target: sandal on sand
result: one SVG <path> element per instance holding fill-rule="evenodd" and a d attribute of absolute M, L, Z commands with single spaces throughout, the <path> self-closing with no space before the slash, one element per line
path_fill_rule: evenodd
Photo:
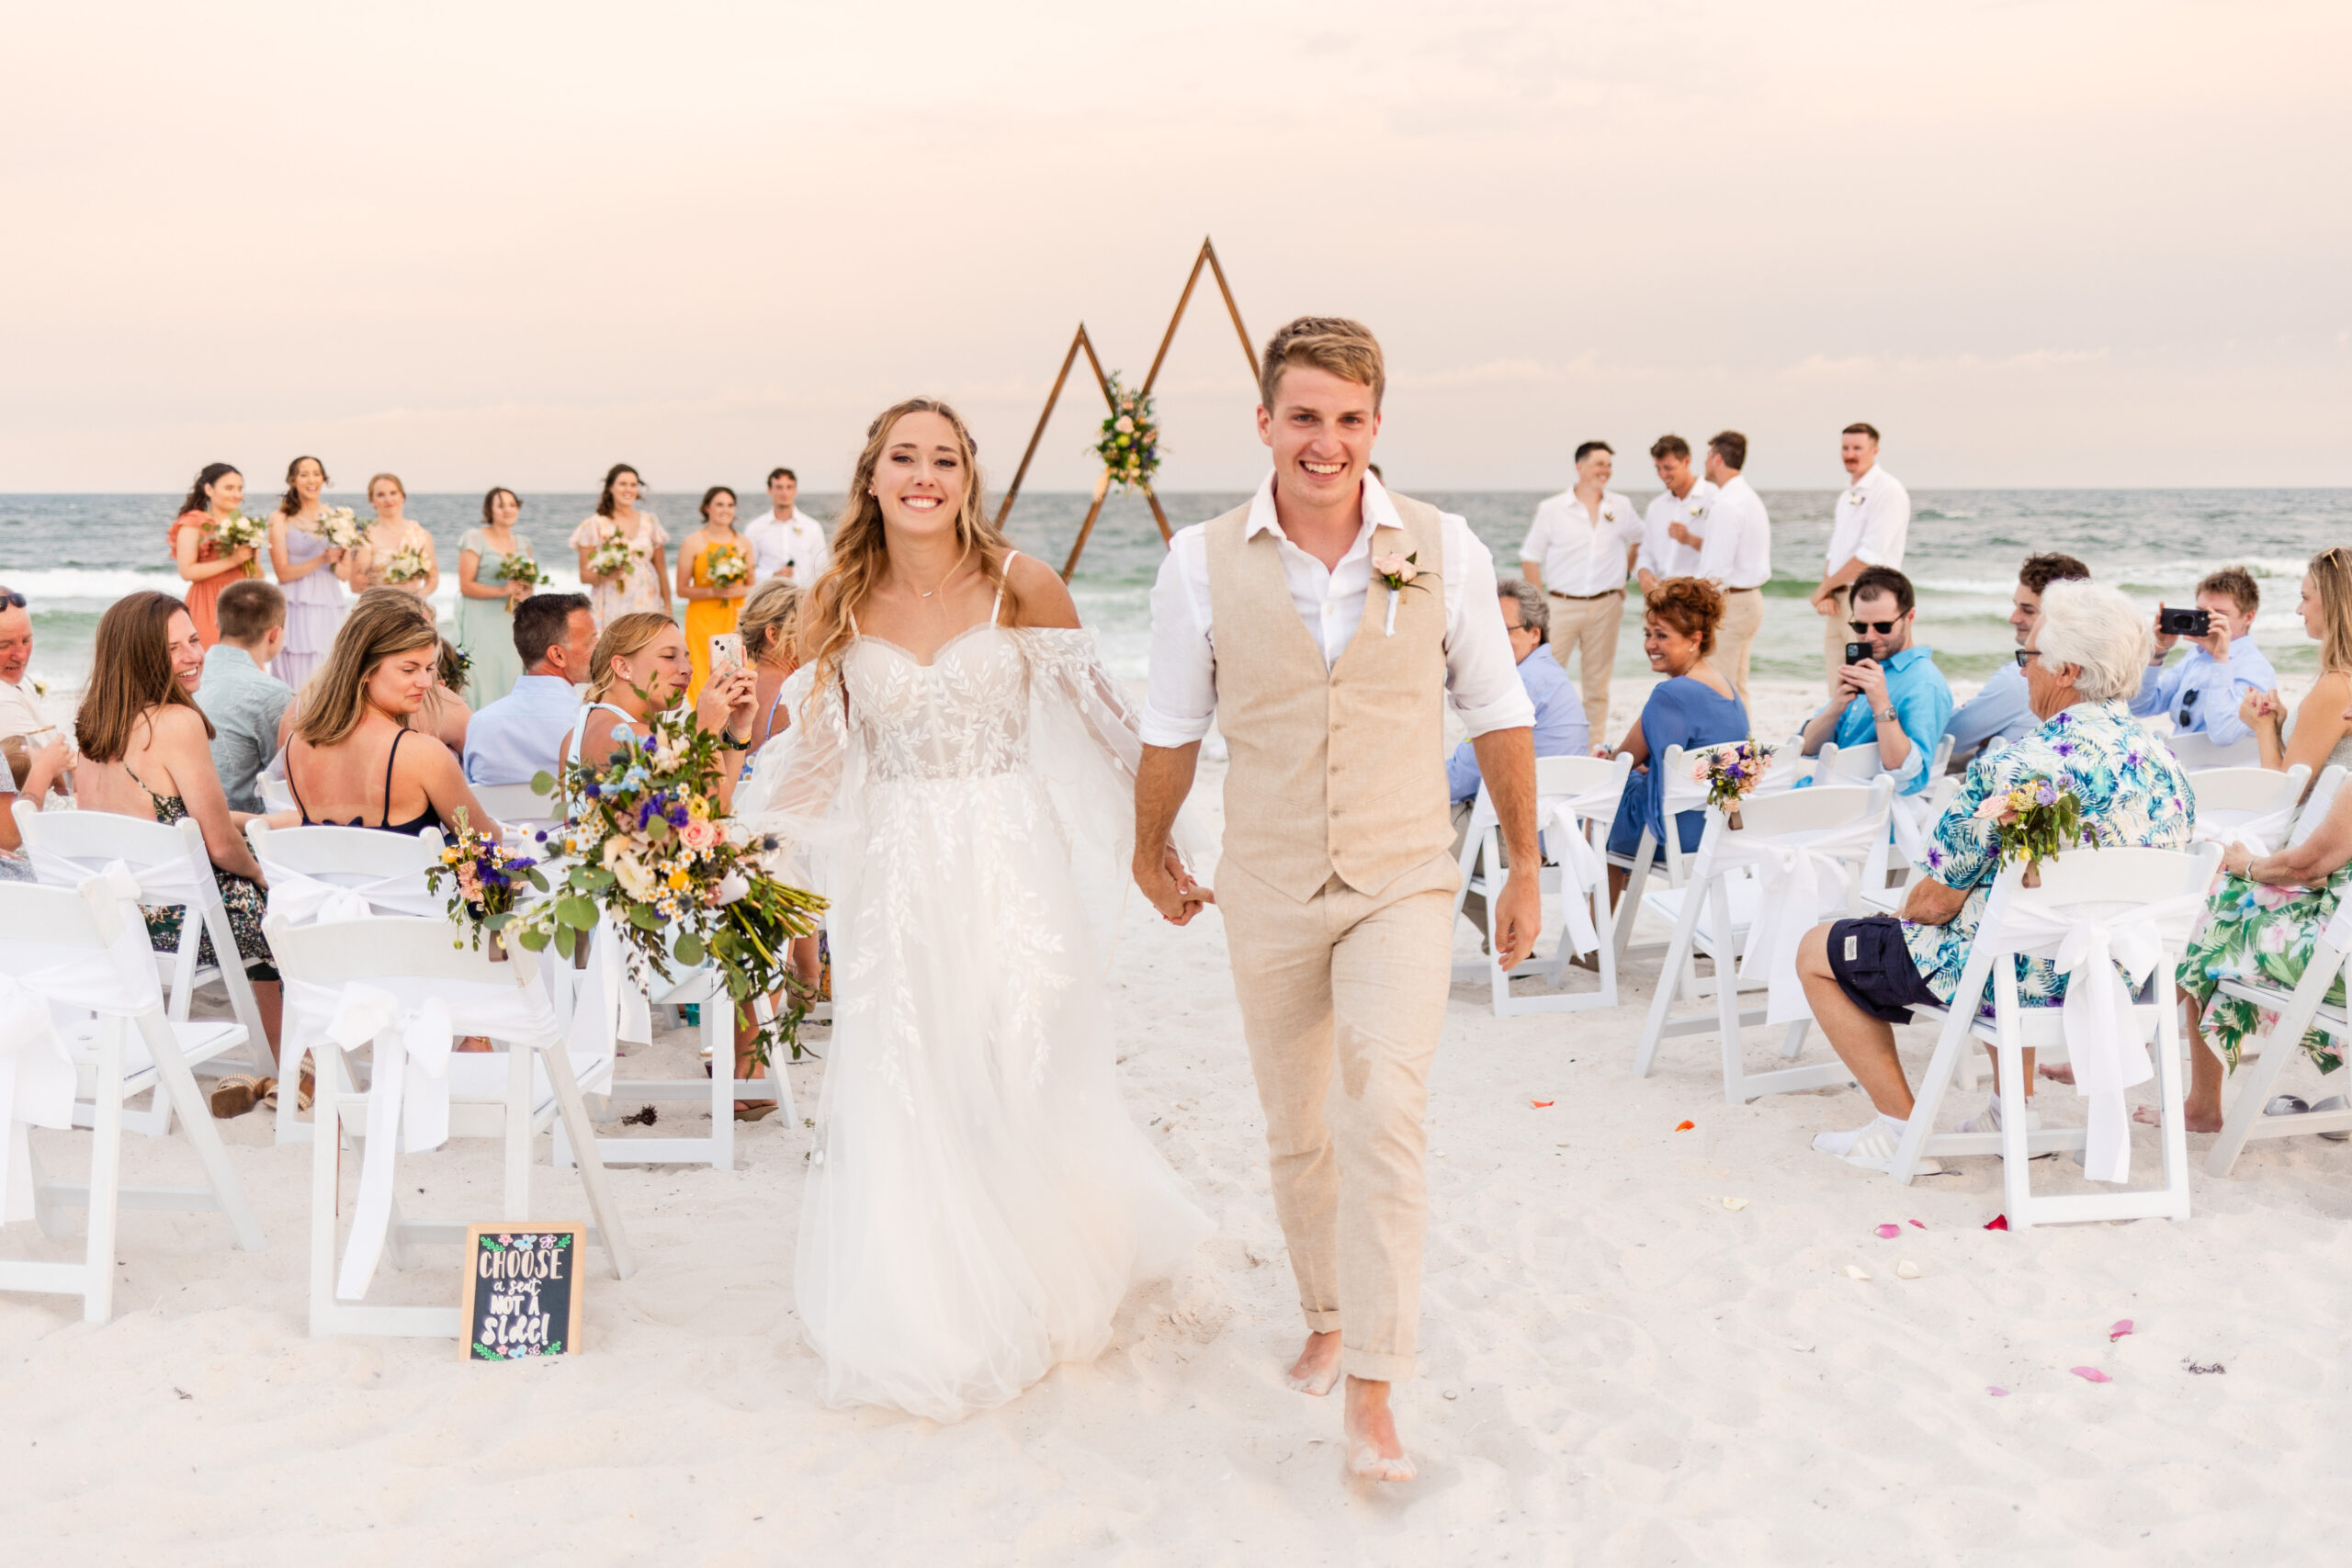
<path fill-rule="evenodd" d="M 274 1096 L 277 1079 L 244 1074 L 226 1076 L 216 1084 L 209 1097 L 211 1113 L 216 1120 L 232 1119 L 251 1111 L 267 1095 Z"/>
<path fill-rule="evenodd" d="M 308 1111 L 312 1108 L 314 1093 L 314 1071 L 312 1062 L 306 1055 L 300 1074 L 298 1094 L 298 1111 Z M 266 1092 L 260 1097 L 262 1103 L 274 1112 L 278 1103 L 278 1080 L 268 1079 Z"/>
<path fill-rule="evenodd" d="M 739 1101 L 734 1108 L 734 1119 L 740 1122 L 755 1122 L 775 1113 L 779 1109 L 778 1101 Z"/>

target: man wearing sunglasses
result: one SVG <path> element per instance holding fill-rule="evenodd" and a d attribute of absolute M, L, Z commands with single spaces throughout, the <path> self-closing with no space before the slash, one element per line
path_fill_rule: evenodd
<path fill-rule="evenodd" d="M 1954 739 L 1953 770 L 1964 770 L 1981 747 L 1997 736 L 2012 745 L 2041 724 L 2030 707 L 2027 682 L 2018 664 L 2003 664 L 1989 676 L 1976 694 L 1954 712 L 1945 732 Z M 2030 555 L 2021 565 L 2009 618 L 2020 652 L 2028 644 L 2040 619 L 2041 596 L 2053 581 L 2088 581 L 2091 570 L 2076 558 L 2057 552 Z"/>
<path fill-rule="evenodd" d="M 1852 619 L 1848 622 L 1849 643 L 1860 646 L 1860 659 L 1838 668 L 1838 695 L 1807 724 L 1803 738 L 1804 755 L 1815 756 L 1826 742 L 1834 740 L 1841 750 L 1876 742 L 1883 771 L 1894 776 L 1898 795 L 1917 795 L 1932 784 L 1928 766 L 1955 707 L 1949 683 L 1926 648 L 1912 645 L 1917 601 L 1910 580 L 1894 569 L 1871 566 L 1851 581 Z"/>

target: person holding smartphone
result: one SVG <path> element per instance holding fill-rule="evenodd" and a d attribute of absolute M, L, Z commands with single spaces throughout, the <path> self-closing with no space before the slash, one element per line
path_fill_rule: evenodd
<path fill-rule="evenodd" d="M 2246 741 L 2253 733 L 2239 711 L 2248 693 L 2274 691 L 2278 683 L 2274 670 L 2250 635 L 2259 604 L 2259 589 L 2245 568 L 2231 565 L 2210 573 L 2196 585 L 2194 612 L 2159 605 L 2153 655 L 2130 709 L 2135 716 L 2170 716 L 2177 733 L 2202 733 L 2218 748 Z M 2185 660 L 2167 666 L 2165 658 L 2185 637 L 2193 644 Z"/>
<path fill-rule="evenodd" d="M 1919 795 L 1932 784 L 1928 765 L 1955 706 L 1950 686 L 1927 648 L 1914 645 L 1916 594 L 1910 581 L 1900 570 L 1876 566 L 1866 568 L 1850 583 L 1850 637 L 1838 677 L 1838 695 L 1808 722 L 1803 735 L 1803 754 L 1815 756 L 1832 739 L 1842 749 L 1876 742 L 1883 771 L 1894 776 L 1898 795 Z"/>

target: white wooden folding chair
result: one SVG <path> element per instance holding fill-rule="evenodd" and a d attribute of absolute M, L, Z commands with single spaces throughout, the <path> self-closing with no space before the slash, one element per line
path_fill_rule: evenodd
<path fill-rule="evenodd" d="M 2203 731 L 2183 732 L 2169 730 L 2161 732 L 2181 767 L 2190 773 L 2217 768 L 2257 768 L 2262 764 L 2258 744 L 2251 736 L 2225 747 L 2215 744 Z"/>
<path fill-rule="evenodd" d="M 540 827 L 563 820 L 565 814 L 562 798 L 555 794 L 539 795 L 527 784 L 469 784 L 476 800 L 500 823 L 510 827 L 523 826 Z"/>
<path fill-rule="evenodd" d="M 1672 923 L 1674 932 L 1635 1056 L 1635 1075 L 1648 1077 L 1664 1039 L 1712 1033 L 1719 1037 L 1724 1096 L 1736 1105 L 1766 1094 L 1845 1084 L 1851 1076 L 1839 1061 L 1754 1073 L 1746 1068 L 1741 1030 L 1750 1024 L 1787 1025 L 1780 1054 L 1792 1061 L 1801 1052 L 1811 1015 L 1794 969 L 1797 942 L 1818 920 L 1853 908 L 1853 886 L 1874 867 L 1883 878 L 1891 781 L 1882 774 L 1863 785 L 1826 784 L 1809 789 L 1747 797 L 1742 804 L 1743 829 L 1732 830 L 1723 811 L 1712 807 L 1688 886 L 1647 894 L 1651 911 Z M 1673 1005 L 1702 994 L 1682 978 L 1694 953 L 1713 959 L 1713 1011 L 1676 1019 Z M 1740 994 L 1766 991 L 1767 1007 L 1742 1010 Z"/>
<path fill-rule="evenodd" d="M 2188 771 L 2188 775 L 2194 795 L 2194 836 L 2198 841 L 2211 841 L 2224 846 L 2240 843 L 2260 857 L 2283 848 L 2303 811 L 2303 795 L 2312 772 L 2307 764 L 2298 763 L 2281 772 L 2257 766 L 2211 768 Z"/>
<path fill-rule="evenodd" d="M 2038 1224 L 2149 1217 L 2189 1217 L 2179 1010 L 2171 979 L 2222 858 L 2221 846 L 2208 843 L 2188 852 L 2132 847 L 2075 850 L 2041 864 L 2040 887 L 2023 886 L 2024 863 L 2005 867 L 1994 887 L 1950 1009 L 1914 1008 L 1915 1019 L 1940 1022 L 1938 1043 L 1890 1169 L 1897 1181 L 1907 1183 L 1922 1157 L 1998 1154 L 2004 1161 L 2005 1212 L 2012 1230 Z M 1996 1087 L 2007 1112 L 1997 1133 L 1936 1133 L 1935 1122 L 1962 1055 L 1990 1043 L 1997 1053 Z M 2086 1126 L 2028 1129 L 2025 1050 L 2072 1061 L 2077 1096 L 2089 1101 Z M 2132 1124 L 2123 1091 L 2153 1076 L 2157 1085 L 2164 1181 L 2154 1189 L 2126 1188 Z M 2081 1194 L 2035 1195 L 2030 1181 L 2032 1156 L 2065 1148 L 2084 1150 L 2086 1174 L 2116 1190 Z M 2018 1001 L 2015 954 L 2040 952 L 2072 966 L 2065 1006 L 2027 1008 Z M 2109 957 L 2128 963 L 2132 982 L 2123 980 Z M 1980 1016 L 1989 991 L 1994 1017 Z"/>
<path fill-rule="evenodd" d="M 532 954 L 519 952 L 509 964 L 452 942 L 449 924 L 396 916 L 299 925 L 275 918 L 266 927 L 288 988 L 287 1039 L 303 1037 L 317 1056 L 316 1126 L 341 1132 L 313 1142 L 309 1332 L 457 1337 L 463 1330 L 455 1306 L 370 1306 L 364 1302 L 380 1251 L 402 1269 L 413 1266 L 416 1243 L 462 1243 L 468 1222 L 409 1220 L 396 1197 L 399 1160 L 453 1136 L 495 1137 L 504 1143 L 503 1211 L 476 1220 L 528 1219 L 531 1152 L 536 1135 L 560 1119 L 577 1143 L 594 1143 L 573 1057 L 564 1046 Z M 604 1167 L 593 1155 L 580 1167 L 585 1199 L 615 1278 L 627 1278 L 634 1266 Z M 338 1267 L 339 1141 L 359 1150 L 361 1168 L 350 1241 Z M 484 1035 L 505 1045 L 504 1053 L 462 1054 L 449 1048 L 463 1034 Z M 370 1055 L 368 1084 L 357 1088 L 345 1056 L 364 1047 Z"/>
<path fill-rule="evenodd" d="M 183 913 L 178 950 L 153 955 L 164 986 L 166 1016 L 176 1022 L 189 1019 L 194 994 L 204 986 L 218 984 L 225 993 L 254 1066 L 265 1074 L 276 1073 L 254 991 L 242 962 L 199 826 L 191 818 L 172 825 L 106 812 L 81 811 L 40 812 L 19 797 L 12 807 L 36 878 L 48 886 L 73 887 L 119 862 L 139 884 L 141 905 L 179 908 Z M 157 1095 L 146 1110 L 124 1111 L 125 1128 L 153 1136 L 167 1133 L 172 1109 L 168 1098 Z M 210 935 L 216 964 L 199 964 L 204 936 Z"/>
<path fill-rule="evenodd" d="M 130 876 L 89 877 L 76 889 L 0 882 L 0 1133 L 7 1140 L 0 1160 L 0 1223 L 32 1218 L 48 1235 L 67 1235 L 66 1208 L 85 1208 L 85 1247 L 78 1263 L 0 1260 L 0 1290 L 77 1294 L 86 1322 L 104 1323 L 110 1317 L 120 1209 L 219 1211 L 226 1219 L 236 1247 L 257 1252 L 266 1243 L 191 1071 L 191 1064 L 247 1043 L 244 1026 L 227 1021 L 176 1021 L 166 1014 Z M 206 1179 L 195 1188 L 124 1187 L 119 1170 L 125 1100 L 148 1092 L 172 1105 Z M 31 1144 L 31 1126 L 70 1126 L 76 1100 L 85 1099 L 95 1107 L 91 1177 L 85 1184 L 52 1181 L 43 1174 Z"/>
<path fill-rule="evenodd" d="M 1537 758 L 1538 818 L 1544 833 L 1544 860 L 1538 883 L 1543 892 L 1561 894 L 1563 922 L 1555 954 L 1540 968 L 1531 957 L 1506 974 L 1489 956 L 1455 964 L 1453 979 L 1489 981 L 1495 1016 L 1542 1011 L 1573 1011 L 1617 1005 L 1616 944 L 1600 935 L 1611 928 L 1604 847 L 1630 774 L 1632 757 L 1623 751 L 1611 759 L 1566 756 Z M 1502 864 L 1498 819 L 1489 794 L 1482 782 L 1464 840 L 1454 912 L 1458 921 L 1470 895 L 1481 897 L 1490 911 L 1508 874 Z M 1596 952 L 1600 984 L 1593 991 L 1569 992 L 1563 989 L 1575 955 Z M 1527 996 L 1512 991 L 1513 980 L 1547 977 L 1552 990 Z"/>
<path fill-rule="evenodd" d="M 2305 1055 L 2301 1044 L 2306 1033 L 2314 1030 L 2336 1043 L 2340 1051 L 2352 1053 L 2352 1026 L 2344 1005 L 2326 1000 L 2331 988 L 2352 974 L 2352 906 L 2340 909 L 2318 939 L 2299 983 L 2291 991 L 2256 980 L 2222 979 L 2220 989 L 2275 1015 L 2272 1024 L 2258 1039 L 2244 1043 L 2236 1087 L 2225 1109 L 2223 1127 L 2208 1155 L 2207 1170 L 2214 1176 L 2229 1176 L 2249 1140 L 2352 1131 L 2352 1096 L 2337 1108 L 2267 1114 L 2286 1065 Z M 2199 1039 L 2191 1049 L 2211 1049 L 2211 1044 Z"/>
<path fill-rule="evenodd" d="M 2347 776 L 2347 770 L 2341 764 L 2331 764 L 2322 770 L 2312 784 L 2288 840 L 2290 845 L 2299 845 L 2308 839 L 2327 815 Z"/>

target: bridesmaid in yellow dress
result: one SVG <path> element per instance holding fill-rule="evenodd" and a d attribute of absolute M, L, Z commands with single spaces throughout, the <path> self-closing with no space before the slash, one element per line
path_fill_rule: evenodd
<path fill-rule="evenodd" d="M 728 486 L 712 486 L 699 503 L 703 525 L 691 533 L 681 546 L 675 586 L 679 596 L 688 601 L 684 627 L 693 671 L 687 701 L 696 700 L 709 674 L 711 637 L 736 630 L 739 610 L 751 587 L 752 556 L 747 542 L 734 529 L 738 497 Z"/>

